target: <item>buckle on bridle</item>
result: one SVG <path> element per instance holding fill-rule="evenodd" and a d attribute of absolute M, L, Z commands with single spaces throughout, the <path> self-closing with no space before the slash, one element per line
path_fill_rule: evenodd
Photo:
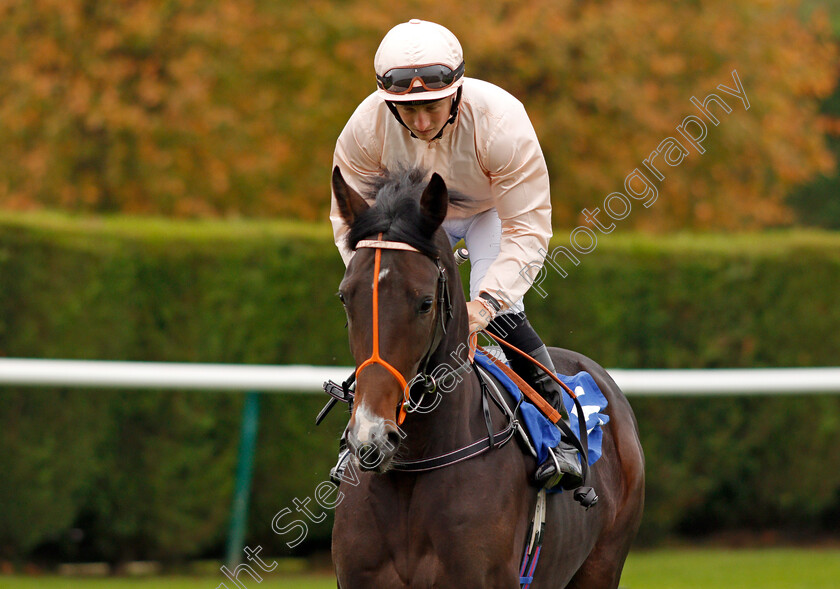
<path fill-rule="evenodd" d="M 445 269 L 439 257 L 434 259 L 439 271 L 438 284 L 438 307 L 439 323 L 443 334 L 446 334 L 446 323 L 453 317 L 453 310 L 447 286 L 447 278 Z"/>
<path fill-rule="evenodd" d="M 423 401 L 427 395 L 437 391 L 437 383 L 432 375 L 426 373 L 422 373 L 423 380 L 410 383 L 408 394 L 405 399 L 404 406 L 406 413 L 411 413 L 419 411 L 423 406 Z M 419 399 L 415 402 L 412 398 L 411 393 L 416 386 L 422 389 Z"/>

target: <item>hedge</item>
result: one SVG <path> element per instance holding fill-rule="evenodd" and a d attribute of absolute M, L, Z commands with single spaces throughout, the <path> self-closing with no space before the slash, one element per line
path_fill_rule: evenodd
<path fill-rule="evenodd" d="M 151 219 L 2 214 L 0 218 L 0 355 L 10 357 L 338 365 L 350 365 L 343 313 L 335 295 L 343 270 L 327 227 L 264 221 L 175 222 Z M 238 441 L 241 395 L 192 392 L 40 390 L 6 387 L 0 393 L 0 558 L 103 558 L 113 562 L 142 557 L 173 561 L 202 555 L 220 556 L 226 535 Z M 547 294 L 526 299 L 530 318 L 547 343 L 579 350 L 608 367 L 651 368 L 799 366 L 837 365 L 840 358 L 840 235 L 810 231 L 738 235 L 608 235 L 575 267 L 568 263 L 566 279 L 549 267 L 540 285 Z M 650 543 L 672 536 L 705 534 L 734 529 L 788 529 L 811 533 L 836 529 L 840 515 L 840 396 L 684 399 L 632 397 L 647 457 L 647 507 L 639 540 Z M 248 539 L 272 553 L 288 552 L 289 537 L 271 531 L 273 515 L 309 496 L 327 476 L 346 415 L 337 410 L 317 429 L 313 419 L 323 399 L 296 395 L 263 395 Z M 331 518 L 311 527 L 298 552 L 326 546 Z M 565 243 L 559 230 L 553 248 Z"/>

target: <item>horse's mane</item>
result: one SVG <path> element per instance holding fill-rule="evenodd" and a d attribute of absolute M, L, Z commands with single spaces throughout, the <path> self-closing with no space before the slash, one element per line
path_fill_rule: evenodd
<path fill-rule="evenodd" d="M 438 249 L 434 242 L 434 233 L 437 228 L 432 220 L 422 214 L 419 203 L 421 195 L 427 184 L 427 171 L 420 168 L 400 168 L 393 172 L 385 170 L 383 175 L 372 179 L 366 182 L 366 200 L 376 199 L 371 207 L 356 218 L 350 228 L 347 237 L 347 246 L 354 250 L 359 241 L 382 233 L 383 239 L 407 243 L 432 258 L 438 255 Z M 462 208 L 469 198 L 455 191 L 448 190 L 449 207 Z"/>

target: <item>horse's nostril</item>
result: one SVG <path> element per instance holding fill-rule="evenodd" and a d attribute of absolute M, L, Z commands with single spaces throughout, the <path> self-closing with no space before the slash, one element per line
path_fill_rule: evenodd
<path fill-rule="evenodd" d="M 400 437 L 398 433 L 394 431 L 391 431 L 387 433 L 386 439 L 387 437 L 388 448 L 395 450 L 399 445 L 400 441 Z"/>
<path fill-rule="evenodd" d="M 357 450 L 357 457 L 362 468 L 366 470 L 374 469 L 382 462 L 382 456 L 380 451 L 376 445 L 372 443 L 367 443 L 360 446 Z"/>

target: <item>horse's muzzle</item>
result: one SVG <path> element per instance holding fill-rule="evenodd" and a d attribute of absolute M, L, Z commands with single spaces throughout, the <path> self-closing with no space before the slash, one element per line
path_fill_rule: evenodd
<path fill-rule="evenodd" d="M 351 431 L 348 436 L 348 446 L 357 459 L 359 467 L 362 471 L 370 471 L 380 473 L 386 472 L 390 467 L 400 441 L 400 437 L 396 431 L 385 431 L 379 432 L 373 431 L 368 434 L 368 440 L 361 442 Z"/>

